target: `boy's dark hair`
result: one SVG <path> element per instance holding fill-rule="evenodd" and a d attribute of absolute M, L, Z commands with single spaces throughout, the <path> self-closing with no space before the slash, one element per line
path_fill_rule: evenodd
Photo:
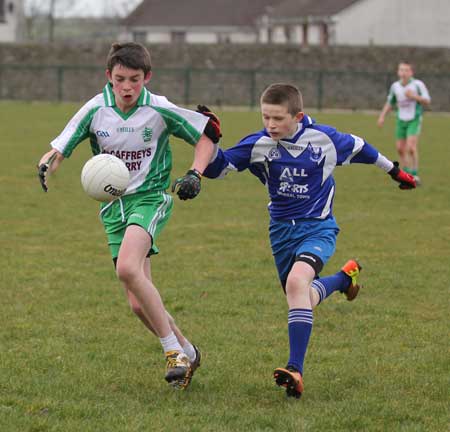
<path fill-rule="evenodd" d="M 140 70 L 144 71 L 144 75 L 151 71 L 151 57 L 149 51 L 141 44 L 133 42 L 128 42 L 126 43 L 113 43 L 107 57 L 107 69 L 110 71 L 118 64 L 131 69 Z"/>
<path fill-rule="evenodd" d="M 261 96 L 260 102 L 263 103 L 278 105 L 286 104 L 289 112 L 293 117 L 299 112 L 303 111 L 303 104 L 302 95 L 299 89 L 295 86 L 290 84 L 282 83 L 274 83 L 265 89 Z"/>
<path fill-rule="evenodd" d="M 403 64 L 410 66 L 411 69 L 414 73 L 414 64 L 411 62 L 407 60 L 403 60 L 399 62 L 398 65 Z"/>

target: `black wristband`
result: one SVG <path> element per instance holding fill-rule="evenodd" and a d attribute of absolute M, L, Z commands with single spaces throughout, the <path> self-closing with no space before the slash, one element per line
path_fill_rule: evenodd
<path fill-rule="evenodd" d="M 396 178 L 398 175 L 400 171 L 399 167 L 398 169 L 399 163 L 396 161 L 392 163 L 394 164 L 393 168 L 387 173 L 393 178 Z"/>
<path fill-rule="evenodd" d="M 187 171 L 186 175 L 192 175 L 196 176 L 200 181 L 202 177 L 202 175 L 198 170 L 194 169 L 191 169 Z"/>

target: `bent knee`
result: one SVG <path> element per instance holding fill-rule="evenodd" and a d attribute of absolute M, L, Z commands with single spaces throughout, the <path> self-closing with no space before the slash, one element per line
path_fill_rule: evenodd
<path fill-rule="evenodd" d="M 136 278 L 139 268 L 135 265 L 127 261 L 123 261 L 119 260 L 117 262 L 116 270 L 116 274 L 120 281 L 124 283 L 128 283 L 132 281 Z"/>
<path fill-rule="evenodd" d="M 288 277 L 286 284 L 286 293 L 293 293 L 302 294 L 309 293 L 310 279 L 304 275 L 297 273 L 291 273 Z"/>

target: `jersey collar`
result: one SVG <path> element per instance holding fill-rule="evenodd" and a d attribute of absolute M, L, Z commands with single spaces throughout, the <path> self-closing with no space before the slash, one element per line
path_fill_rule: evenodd
<path fill-rule="evenodd" d="M 306 127 L 310 126 L 315 122 L 312 118 L 305 114 L 303 118 L 298 124 L 296 132 L 291 136 L 283 139 L 283 141 L 291 142 L 292 143 L 296 143 L 304 131 Z"/>
<path fill-rule="evenodd" d="M 303 128 L 309 126 L 311 126 L 314 122 L 315 124 L 315 120 L 309 116 L 305 114 L 301 122 L 303 126 Z"/>
<path fill-rule="evenodd" d="M 114 94 L 112 90 L 112 86 L 111 83 L 108 82 L 103 89 L 103 94 L 105 105 L 109 107 L 113 107 L 116 106 Z"/>
<path fill-rule="evenodd" d="M 114 107 L 116 106 L 114 94 L 112 89 L 112 85 L 109 81 L 105 86 L 103 90 L 103 95 L 106 106 L 110 107 Z M 143 106 L 151 104 L 151 94 L 149 90 L 144 87 L 143 88 L 137 102 L 137 106 Z"/>
<path fill-rule="evenodd" d="M 151 94 L 149 90 L 144 87 L 143 88 L 137 102 L 138 107 L 139 106 L 147 106 L 151 105 Z"/>
<path fill-rule="evenodd" d="M 401 79 L 400 81 L 399 79 L 399 82 L 402 87 L 406 87 L 407 86 L 414 81 L 414 77 L 411 77 L 406 84 L 403 84 Z"/>

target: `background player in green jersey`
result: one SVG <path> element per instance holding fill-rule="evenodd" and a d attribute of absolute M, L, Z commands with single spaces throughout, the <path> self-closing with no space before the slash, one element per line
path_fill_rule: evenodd
<path fill-rule="evenodd" d="M 85 104 L 69 122 L 61 134 L 51 142 L 52 149 L 43 155 L 38 165 L 39 176 L 43 190 L 47 191 L 48 174 L 54 172 L 65 158 L 69 157 L 78 144 L 89 138 L 93 153 L 110 153 L 123 159 L 130 171 L 130 184 L 122 198 L 101 206 L 101 216 L 118 277 L 123 284 L 131 307 L 147 328 L 160 338 L 166 357 L 166 380 L 176 387 L 185 388 L 189 385 L 193 373 L 200 363 L 200 351 L 184 337 L 165 308 L 158 291 L 152 282 L 150 268 L 150 255 L 158 252 L 155 240 L 170 216 L 173 204 L 171 196 L 165 192 L 170 183 L 172 160 L 168 137 L 174 135 L 195 146 L 194 162 L 185 175 L 176 181 L 176 189 L 180 199 L 192 199 L 200 192 L 201 174 L 211 160 L 220 136 L 220 125 L 217 118 L 181 108 L 171 103 L 165 97 L 152 94 L 144 86 L 151 79 L 151 60 L 149 52 L 142 45 L 134 43 L 113 44 L 108 56 L 106 73 L 108 82 L 103 91 Z"/>
<path fill-rule="evenodd" d="M 397 72 L 399 79 L 391 85 L 387 100 L 378 118 L 378 126 L 382 127 L 384 123 L 386 114 L 393 109 L 397 110 L 396 131 L 396 145 L 399 156 L 400 162 L 404 170 L 414 176 L 417 184 L 421 183 L 418 174 L 418 164 L 419 160 L 418 149 L 418 141 L 421 130 L 423 111 L 423 106 L 430 105 L 431 99 L 428 90 L 423 82 L 414 78 L 412 65 L 409 62 L 403 61 L 399 63 Z"/>

